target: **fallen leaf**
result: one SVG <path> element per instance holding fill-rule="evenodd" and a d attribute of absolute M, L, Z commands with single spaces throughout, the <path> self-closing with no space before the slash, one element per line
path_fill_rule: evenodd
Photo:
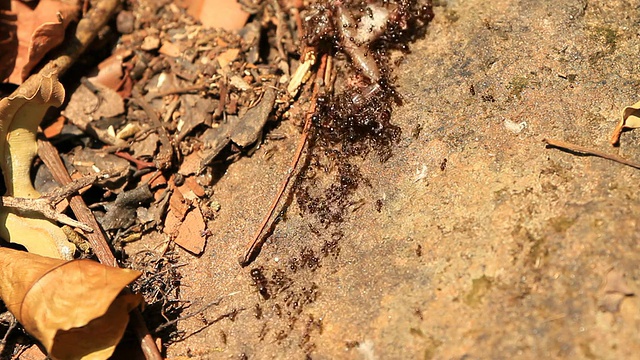
<path fill-rule="evenodd" d="M 628 129 L 634 129 L 640 127 L 640 101 L 632 105 L 624 108 L 622 112 L 622 118 L 614 130 L 610 142 L 612 145 L 616 145 L 619 142 L 622 131 Z"/>
<path fill-rule="evenodd" d="M 36 131 L 46 111 L 52 106 L 60 106 L 63 102 L 65 91 L 54 72 L 47 74 L 38 74 L 31 77 L 19 87 L 13 95 L 0 100 L 0 163 L 7 190 L 5 195 L 26 198 L 37 198 L 41 195 L 35 190 L 31 181 L 31 165 L 37 150 Z M 5 240 L 23 245 L 32 253 L 55 258 L 71 259 L 76 247 L 67 241 L 65 234 L 59 227 L 35 213 L 15 213 L 2 206 L 0 213 L 0 234 Z"/>
<path fill-rule="evenodd" d="M 17 16 L 17 28 L 18 50 L 15 65 L 8 81 L 19 85 L 28 77 L 31 71 L 46 54 L 64 41 L 65 28 L 72 22 L 76 20 L 80 9 L 79 2 L 64 2 L 53 0 L 41 0 L 34 9 L 20 1 L 12 1 L 12 10 Z"/>
<path fill-rule="evenodd" d="M 138 295 L 129 294 L 119 295 L 124 287 L 139 277 L 141 273 L 137 271 L 106 266 L 90 260 L 81 260 L 67 261 L 43 257 L 33 254 L 5 248 L 0 248 L 0 294 L 7 307 L 28 332 L 40 341 L 52 359 L 107 359 L 112 353 L 123 334 L 129 319 L 129 312 L 140 304 L 142 297 Z"/>

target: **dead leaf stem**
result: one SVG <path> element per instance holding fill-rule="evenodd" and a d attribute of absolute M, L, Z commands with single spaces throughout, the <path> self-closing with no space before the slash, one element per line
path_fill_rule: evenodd
<path fill-rule="evenodd" d="M 548 146 L 560 149 L 585 155 L 599 157 L 632 167 L 640 170 L 640 164 L 612 154 L 608 154 L 603 152 L 561 140 L 547 139 L 543 139 L 543 142 L 547 144 Z"/>
<path fill-rule="evenodd" d="M 261 236 L 267 226 L 277 207 L 297 167 L 303 151 L 305 147 L 312 122 L 312 118 L 315 112 L 320 85 L 316 82 L 314 82 L 313 92 L 311 96 L 311 104 L 307 113 L 304 126 L 294 157 L 280 188 L 261 224 L 251 241 L 247 245 L 244 255 L 239 258 L 240 265 L 244 267 L 248 265 L 253 261 L 259 250 L 264 240 Z M 327 55 L 323 55 L 316 75 L 316 79 L 324 79 L 324 75 L 327 62 Z"/>

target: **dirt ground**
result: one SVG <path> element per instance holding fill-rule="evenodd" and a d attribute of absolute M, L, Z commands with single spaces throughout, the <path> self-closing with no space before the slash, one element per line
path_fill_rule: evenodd
<path fill-rule="evenodd" d="M 237 260 L 261 220 L 289 164 L 299 136 L 299 128 L 289 120 L 271 132 L 287 136 L 284 140 L 267 140 L 255 154 L 231 164 L 215 186 L 214 195 L 222 209 L 208 227 L 214 235 L 201 258 L 183 253 L 181 297 L 192 301 L 194 309 L 217 300 L 219 304 L 177 325 L 186 338 L 169 346 L 168 357 L 255 359 L 364 359 L 561 358 L 624 359 L 640 352 L 640 301 L 632 293 L 640 284 L 637 243 L 640 238 L 637 170 L 609 161 L 545 148 L 542 138 L 562 139 L 639 160 L 640 131 L 624 132 L 620 148 L 611 147 L 608 140 L 623 107 L 637 102 L 640 1 L 537 0 L 436 1 L 434 22 L 396 71 L 404 105 L 397 108 L 391 120 L 402 128 L 402 137 L 389 160 L 381 163 L 374 154 L 357 161 L 368 184 L 359 187 L 344 223 L 326 228 L 312 215 L 302 215 L 294 200 L 254 264 L 242 269 Z"/>

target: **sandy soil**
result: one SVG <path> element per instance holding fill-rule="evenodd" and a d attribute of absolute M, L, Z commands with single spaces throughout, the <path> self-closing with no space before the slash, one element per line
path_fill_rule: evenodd
<path fill-rule="evenodd" d="M 312 215 L 302 215 L 294 201 L 255 263 L 242 269 L 237 260 L 266 210 L 291 159 L 300 131 L 290 120 L 272 131 L 287 135 L 285 140 L 269 140 L 252 156 L 232 164 L 215 187 L 214 197 L 223 207 L 209 226 L 214 235 L 201 258 L 183 253 L 182 298 L 194 301 L 193 309 L 219 298 L 220 302 L 199 316 L 178 323 L 187 338 L 169 346 L 169 357 L 276 359 L 392 359 L 557 358 L 624 359 L 640 352 L 640 302 L 630 295 L 640 284 L 637 243 L 640 238 L 637 170 L 601 159 L 544 148 L 542 138 L 562 139 L 640 160 L 640 131 L 624 133 L 619 149 L 607 143 L 622 108 L 637 101 L 640 1 L 441 0 L 437 2 L 435 19 L 396 72 L 405 103 L 394 112 L 393 120 L 404 132 L 390 159 L 382 163 L 373 155 L 357 161 L 369 184 L 360 185 L 344 223 L 326 228 Z M 267 284 L 262 290 L 251 277 L 251 269 L 259 269 Z"/>

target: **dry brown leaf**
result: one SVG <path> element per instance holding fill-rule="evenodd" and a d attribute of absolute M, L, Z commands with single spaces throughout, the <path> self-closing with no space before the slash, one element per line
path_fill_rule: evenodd
<path fill-rule="evenodd" d="M 9 78 L 9 82 L 20 84 L 27 78 L 31 71 L 48 52 L 59 45 L 64 41 L 64 35 L 66 27 L 77 18 L 80 8 L 78 0 L 65 2 L 53 0 L 41 0 L 34 9 L 19 1 L 12 1 L 12 10 L 17 16 L 17 27 L 18 53 L 14 68 Z"/>
<path fill-rule="evenodd" d="M 619 142 L 622 131 L 626 129 L 634 129 L 640 127 L 640 101 L 632 105 L 624 108 L 622 112 L 622 118 L 614 130 L 610 142 L 613 146 Z"/>
<path fill-rule="evenodd" d="M 128 313 L 141 303 L 141 296 L 130 294 L 119 295 L 123 288 L 140 276 L 140 272 L 106 266 L 90 260 L 81 260 L 67 261 L 43 257 L 28 253 L 5 248 L 0 248 L 0 294 L 7 307 L 28 332 L 40 341 L 52 359 L 107 359 L 112 353 L 123 334 L 129 319 Z"/>
<path fill-rule="evenodd" d="M 19 87 L 15 94 L 0 100 L 0 164 L 9 196 L 25 198 L 36 198 L 41 197 L 31 183 L 30 173 L 32 161 L 37 151 L 37 146 L 35 138 L 37 129 L 46 111 L 52 106 L 60 106 L 64 98 L 64 89 L 54 73 L 34 75 Z M 35 213 L 19 214 L 2 207 L 0 211 L 0 236 L 8 241 L 18 243 L 24 246 L 31 252 L 39 255 L 71 260 L 76 247 L 68 241 L 64 233 L 59 227 Z"/>
<path fill-rule="evenodd" d="M 15 14 L 4 10 L 0 10 L 0 83 L 10 76 L 14 68 L 18 50 L 18 43 L 16 21 L 17 18 Z"/>

